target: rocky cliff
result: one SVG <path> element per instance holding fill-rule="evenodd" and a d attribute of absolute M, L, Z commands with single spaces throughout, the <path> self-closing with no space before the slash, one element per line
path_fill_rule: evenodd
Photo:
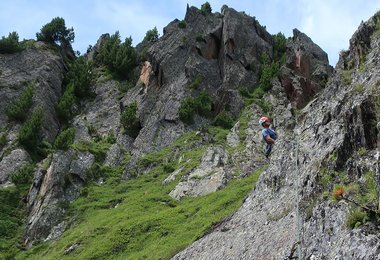
<path fill-rule="evenodd" d="M 35 162 L 34 177 L 27 196 L 27 220 L 23 240 L 27 248 L 42 241 L 56 240 L 75 223 L 67 217 L 69 205 L 84 193 L 82 188 L 92 180 L 101 186 L 110 168 L 127 180 L 147 173 L 159 163 L 178 162 L 161 184 L 173 187 L 167 195 L 177 200 L 209 194 L 222 189 L 232 180 L 246 177 L 256 170 L 266 168 L 256 185 L 239 210 L 181 252 L 176 251 L 175 259 L 281 259 L 297 254 L 306 259 L 375 259 L 379 255 L 378 222 L 379 196 L 379 82 L 378 46 L 380 42 L 378 14 L 361 25 L 350 41 L 350 48 L 342 53 L 335 70 L 329 65 L 327 54 L 306 35 L 295 28 L 292 38 L 286 39 L 283 59 L 279 64 L 278 73 L 273 75 L 265 92 L 257 94 L 265 69 L 264 55 L 272 62 L 276 61 L 276 39 L 254 18 L 223 5 L 220 13 L 203 13 L 195 7 L 188 7 L 183 21 L 175 20 L 165 27 L 163 36 L 151 44 L 138 68 L 139 78 L 135 86 L 125 92 L 121 87 L 125 82 L 107 78 L 100 67 L 94 68 L 92 88 L 94 98 L 80 101 L 80 107 L 73 108 L 79 113 L 68 123 L 75 129 L 74 144 L 64 151 L 51 148 L 48 158 L 38 161 L 18 144 L 17 133 L 22 123 L 9 121 L 5 109 L 20 95 L 30 81 L 36 83 L 31 113 L 39 106 L 43 107 L 42 139 L 51 144 L 65 126 L 58 118 L 55 108 L 64 90 L 65 59 L 57 51 L 38 41 L 33 47 L 16 54 L 0 54 L 0 121 L 4 126 L 0 133 L 7 140 L 0 152 L 0 184 L 5 187 L 11 183 L 11 176 L 24 165 Z M 262 156 L 261 129 L 256 120 L 265 113 L 275 118 L 279 138 L 269 162 Z M 196 99 L 203 96 L 209 96 L 210 101 L 208 114 L 194 113 L 192 122 L 184 122 L 179 113 L 185 100 Z M 180 136 L 195 130 L 200 142 L 174 147 L 169 160 L 157 161 L 145 156 L 171 146 Z M 224 115 L 235 122 L 222 143 L 208 129 L 218 115 Z M 123 110 L 136 103 L 139 132 L 135 135 L 128 134 L 121 123 Z M 187 166 L 182 152 L 202 147 L 202 155 L 197 165 Z M 108 36 L 103 35 L 94 50 L 86 56 L 93 61 L 96 57 L 96 50 Z M 352 227 L 346 223 L 357 211 L 361 217 L 354 218 Z M 340 188 L 341 194 L 333 196 Z M 296 254 L 293 249 L 300 248 Z"/>
<path fill-rule="evenodd" d="M 372 178 L 376 187 L 374 195 L 378 204 L 379 166 L 379 131 L 378 127 L 379 115 L 379 75 L 377 61 L 380 54 L 377 46 L 380 40 L 376 35 L 378 16 L 375 16 L 361 25 L 350 41 L 350 49 L 342 53 L 336 71 L 327 83 L 325 88 L 306 106 L 292 114 L 296 124 L 285 129 L 286 124 L 281 124 L 280 139 L 272 156 L 269 168 L 262 174 L 258 184 L 239 210 L 231 218 L 220 225 L 214 230 L 182 252 L 176 255 L 173 259 L 283 259 L 290 256 L 299 257 L 298 253 L 291 254 L 297 241 L 301 246 L 301 259 L 377 259 L 380 253 L 379 248 L 380 243 L 377 219 L 353 230 L 347 227 L 346 222 L 355 206 L 346 200 L 332 201 L 333 185 L 360 183 L 359 188 L 368 193 L 366 182 Z M 291 101 L 286 85 L 281 85 L 286 88 L 277 90 L 287 92 L 287 101 Z M 286 111 L 278 111 L 275 117 L 282 118 Z M 377 210 L 379 205 L 374 204 L 372 209 Z M 326 175 L 329 182 L 324 182 Z M 348 81 L 342 78 L 349 77 Z M 297 212 L 297 201 L 299 208 Z"/>

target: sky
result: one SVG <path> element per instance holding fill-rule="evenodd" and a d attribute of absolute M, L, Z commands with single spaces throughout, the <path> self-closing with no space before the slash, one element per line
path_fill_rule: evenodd
<path fill-rule="evenodd" d="M 21 39 L 36 39 L 36 34 L 42 27 L 56 17 L 63 17 L 67 28 L 74 27 L 75 39 L 73 46 L 74 50 L 85 53 L 89 45 L 94 45 L 100 36 L 105 33 L 113 34 L 119 30 L 122 40 L 131 35 L 134 46 L 143 40 L 146 32 L 156 26 L 160 35 L 163 35 L 163 28 L 176 18 L 180 20 L 184 19 L 187 4 L 200 8 L 207 0 L 74 0 L 0 0 L 0 36 L 7 36 L 11 32 L 16 31 Z M 380 9 L 380 0 L 228 0 L 208 0 L 212 8 L 212 12 L 219 12 L 224 4 L 238 11 L 243 11 L 247 14 L 256 18 L 265 27 L 269 33 L 274 34 L 281 32 L 287 37 L 291 37 L 294 27 L 306 34 L 328 54 L 330 64 L 334 67 L 338 60 L 340 51 L 349 49 L 349 40 L 362 21 L 366 21 Z"/>

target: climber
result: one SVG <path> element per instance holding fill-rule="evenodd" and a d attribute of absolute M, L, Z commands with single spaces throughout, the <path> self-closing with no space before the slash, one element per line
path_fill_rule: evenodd
<path fill-rule="evenodd" d="M 264 153 L 267 159 L 269 157 L 272 150 L 273 143 L 274 145 L 277 138 L 277 135 L 274 129 L 269 127 L 271 124 L 271 122 L 269 118 L 267 117 L 261 117 L 259 121 L 259 123 L 264 129 L 262 130 L 262 134 L 263 138 L 266 143 L 266 147 L 265 148 Z"/>

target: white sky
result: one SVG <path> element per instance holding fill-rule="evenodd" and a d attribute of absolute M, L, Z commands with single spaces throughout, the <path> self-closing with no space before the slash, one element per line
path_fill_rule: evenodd
<path fill-rule="evenodd" d="M 49 22 L 55 17 L 64 17 L 67 27 L 73 27 L 75 34 L 74 49 L 84 53 L 89 45 L 94 45 L 101 34 L 106 33 L 114 34 L 118 29 L 123 40 L 132 35 L 133 45 L 141 42 L 146 32 L 156 26 L 161 36 L 163 27 L 176 18 L 182 20 L 185 15 L 187 3 L 199 8 L 206 0 L 90 0 L 0 0 L 0 36 L 8 36 L 9 32 L 16 31 L 21 39 L 35 39 L 42 26 Z M 328 53 L 330 64 L 334 66 L 338 60 L 339 52 L 348 48 L 349 40 L 362 21 L 366 21 L 380 9 L 380 0 L 226 0 L 222 1 L 216 0 L 209 0 L 213 12 L 220 12 L 223 3 L 239 11 L 244 11 L 251 16 L 255 16 L 262 26 L 266 26 L 269 33 L 274 34 L 281 32 L 287 37 L 292 36 L 292 30 L 296 28 L 305 33 L 317 44 Z"/>

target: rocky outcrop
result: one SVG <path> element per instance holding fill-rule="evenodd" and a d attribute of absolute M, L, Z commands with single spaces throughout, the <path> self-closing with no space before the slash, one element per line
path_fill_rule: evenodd
<path fill-rule="evenodd" d="M 0 162 L 0 184 L 3 184 L 10 181 L 10 176 L 14 173 L 24 165 L 31 163 L 31 159 L 29 155 L 25 150 L 21 149 L 15 149 L 8 155 L 3 158 Z"/>
<path fill-rule="evenodd" d="M 226 167 L 228 163 L 228 153 L 221 147 L 216 146 L 208 149 L 205 153 L 202 158 L 201 164 L 196 168 L 189 173 L 182 177 L 182 181 L 180 181 L 176 187 L 168 194 L 175 199 L 180 199 L 186 196 L 194 197 L 208 194 L 216 191 L 224 186 L 231 177 L 231 174 Z M 175 180 L 171 175 L 167 178 Z M 175 176 L 176 172 L 172 174 Z M 165 182 L 166 184 L 169 182 Z"/>
<path fill-rule="evenodd" d="M 63 233 L 65 225 L 64 218 L 67 208 L 67 204 L 77 198 L 80 194 L 80 189 L 87 179 L 86 175 L 86 171 L 91 167 L 94 162 L 94 156 L 88 152 L 79 152 L 71 151 L 59 151 L 53 154 L 51 158 L 47 158 L 38 168 L 27 198 L 28 217 L 26 230 L 24 238 L 26 245 L 30 246 L 42 240 L 56 239 Z M 47 170 L 43 167 L 47 164 Z"/>
<path fill-rule="evenodd" d="M 234 118 L 238 117 L 243 107 L 243 101 L 238 89 L 243 86 L 253 87 L 257 82 L 259 73 L 259 60 L 262 52 L 268 52 L 272 56 L 272 37 L 255 19 L 226 6 L 224 6 L 221 13 L 203 14 L 196 7 L 188 7 L 182 26 L 177 19 L 164 28 L 164 35 L 149 48 L 147 57 L 149 62 L 144 64 L 140 79 L 145 84 L 139 84 L 133 89 L 128 92 L 122 100 L 124 107 L 136 101 L 138 106 L 138 114 L 142 129 L 134 141 L 133 146 L 131 165 L 126 167 L 125 176 L 129 176 L 128 172 L 136 161 L 139 154 L 154 151 L 170 144 L 188 129 L 197 128 L 210 122 L 206 117 L 195 117 L 195 123 L 189 126 L 183 123 L 179 118 L 179 110 L 182 100 L 189 96 L 196 97 L 202 91 L 206 91 L 211 97 L 213 101 L 213 113 L 216 114 L 228 106 L 228 113 Z M 201 79 L 197 87 L 190 87 L 197 77 Z"/>
<path fill-rule="evenodd" d="M 357 69 L 365 60 L 367 55 L 371 48 L 371 38 L 375 31 L 378 30 L 377 25 L 379 18 L 380 20 L 379 12 L 378 12 L 366 22 L 362 22 L 359 27 L 359 28 L 354 34 L 350 40 L 350 46 L 348 51 L 342 51 L 337 66 L 337 68 L 345 70 L 353 69 L 353 68 Z"/>
<path fill-rule="evenodd" d="M 373 174 L 378 187 L 380 172 L 379 150 L 377 146 L 379 133 L 376 125 L 379 120 L 379 93 L 377 88 L 380 75 L 378 63 L 380 38 L 372 36 L 369 40 L 371 46 L 364 62 L 363 71 L 356 70 L 351 71 L 352 82 L 348 85 L 341 80 L 342 74 L 347 72 L 339 70 L 317 97 L 303 108 L 297 116 L 297 124 L 287 126 L 279 136 L 269 167 L 261 176 L 256 187 L 240 209 L 229 219 L 220 224 L 212 231 L 172 258 L 175 259 L 283 259 L 291 255 L 291 250 L 299 240 L 302 259 L 377 259 L 380 252 L 380 242 L 377 225 L 370 222 L 358 228 L 351 229 L 347 225 L 347 219 L 355 205 L 344 200 L 334 201 L 330 199 L 330 195 L 326 196 L 323 192 L 332 193 L 332 184 L 338 182 L 339 178 L 347 178 L 352 182 L 362 183 L 364 174 L 369 172 Z M 335 172 L 327 188 L 321 181 L 326 171 Z M 299 218 L 296 205 L 299 200 L 300 213 Z M 360 34 L 360 30 L 367 26 L 361 26 L 355 35 Z M 297 222 L 301 228 L 297 234 Z M 350 53 L 347 57 L 356 57 Z M 285 111 L 291 109 L 284 106 Z M 371 205 L 376 209 L 378 205 Z M 296 251 L 293 256 L 299 255 Z M 379 193 L 377 188 L 377 198 Z"/>
<path fill-rule="evenodd" d="M 0 124 L 4 126 L 9 122 L 5 112 L 9 106 L 22 92 L 29 83 L 34 81 L 36 85 L 34 89 L 33 102 L 33 106 L 30 112 L 36 107 L 40 106 L 43 110 L 43 121 L 42 130 L 43 136 L 47 141 L 52 142 L 60 129 L 59 123 L 55 111 L 55 107 L 62 92 L 62 81 L 64 73 L 64 69 L 63 58 L 56 52 L 49 49 L 49 46 L 41 42 L 36 42 L 33 47 L 16 54 L 0 54 L 0 84 L 3 88 L 0 92 Z M 12 135 L 12 133 L 7 134 Z"/>
<path fill-rule="evenodd" d="M 287 43 L 287 58 L 286 65 L 281 70 L 280 79 L 281 83 L 284 88 L 288 98 L 297 109 L 301 108 L 305 105 L 324 87 L 327 82 L 328 77 L 332 74 L 333 70 L 329 63 L 327 54 L 306 35 L 294 28 L 292 40 Z"/>

